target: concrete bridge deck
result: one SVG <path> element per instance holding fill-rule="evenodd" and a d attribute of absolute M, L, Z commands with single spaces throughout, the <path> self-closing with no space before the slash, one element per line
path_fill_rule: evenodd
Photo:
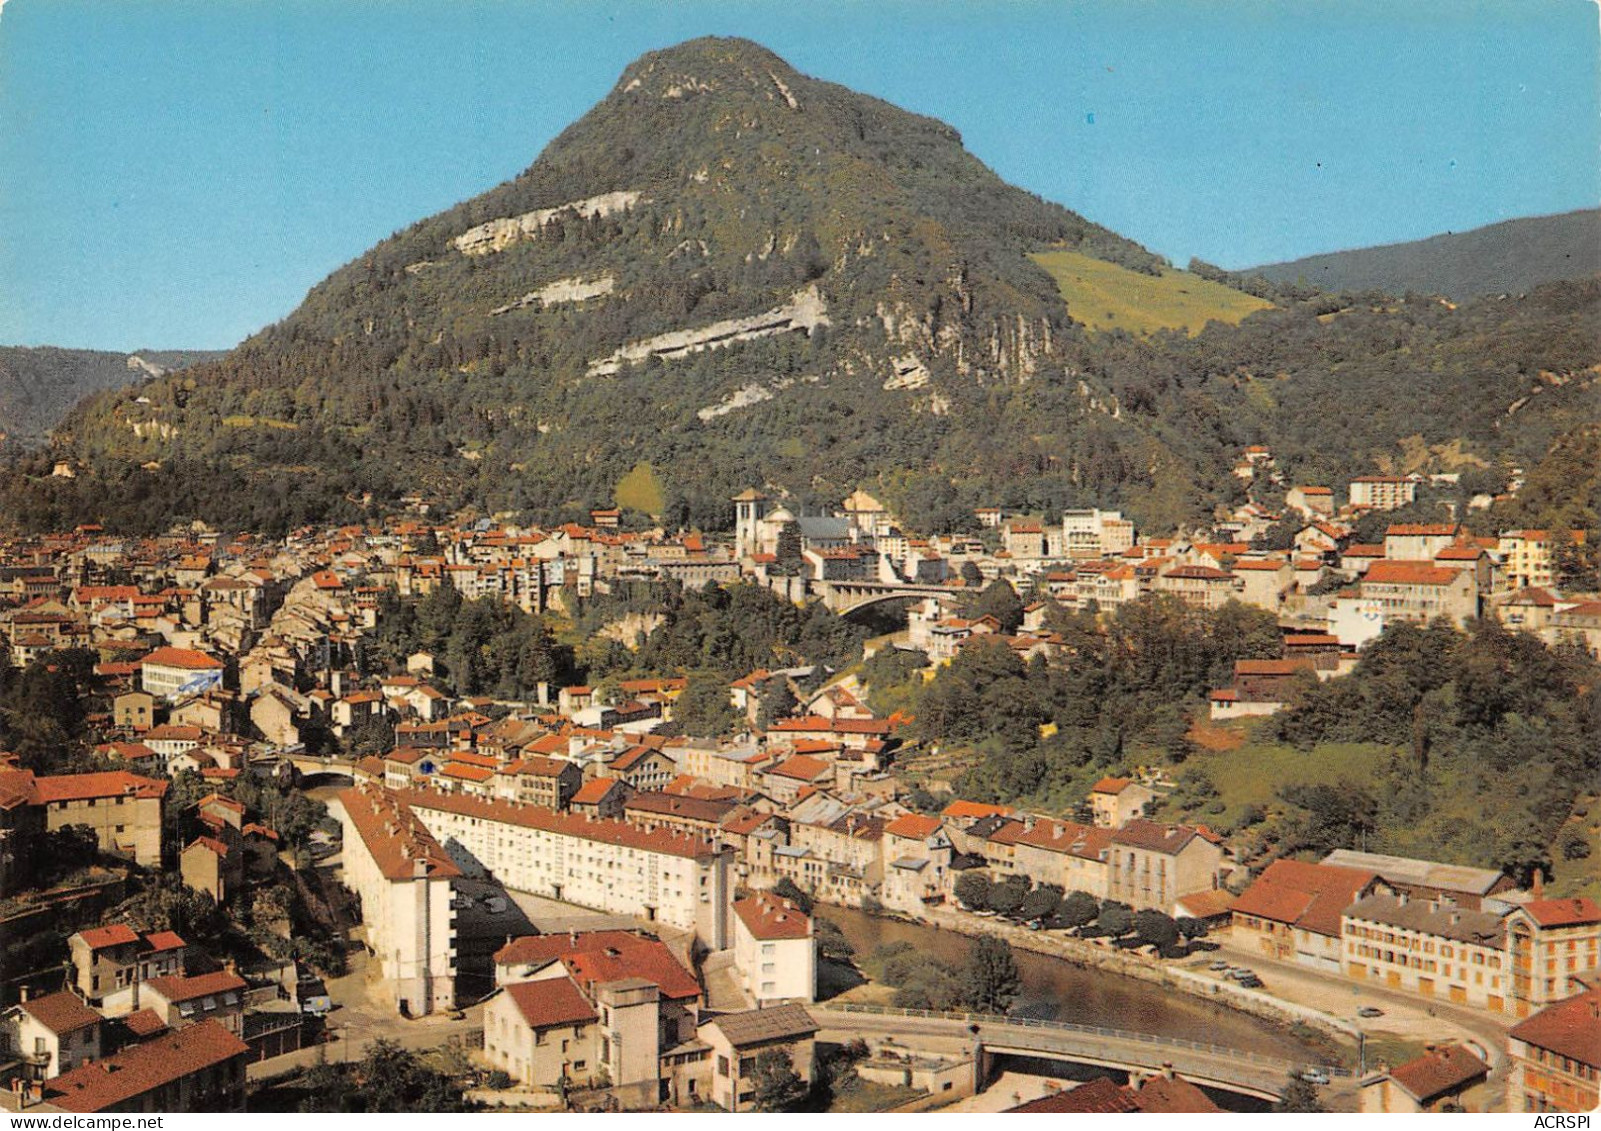
<path fill-rule="evenodd" d="M 968 1041 L 979 1045 L 981 1054 L 1031 1056 L 1110 1068 L 1136 1074 L 1155 1074 L 1167 1067 L 1194 1083 L 1270 1100 L 1278 1100 L 1290 1075 L 1312 1066 L 1250 1052 L 1178 1038 L 1070 1023 L 970 1013 L 946 1013 L 839 1002 L 807 1007 L 827 1038 L 851 1039 L 871 1035 Z M 1347 1069 L 1319 1065 L 1332 1079 L 1351 1075 Z"/>

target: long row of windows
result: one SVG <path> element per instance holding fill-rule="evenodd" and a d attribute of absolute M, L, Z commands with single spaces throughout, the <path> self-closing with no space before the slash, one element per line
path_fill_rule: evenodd
<path fill-rule="evenodd" d="M 1598 1080 L 1598 1070 L 1596 1066 L 1564 1056 L 1559 1055 L 1552 1051 L 1536 1045 L 1526 1045 L 1526 1055 L 1528 1059 L 1543 1066 L 1569 1074 L 1584 1080 L 1593 1081 Z"/>

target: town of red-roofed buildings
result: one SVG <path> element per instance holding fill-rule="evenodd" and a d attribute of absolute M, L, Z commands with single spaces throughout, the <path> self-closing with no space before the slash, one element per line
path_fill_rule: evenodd
<path fill-rule="evenodd" d="M 1373 515 L 1412 504 L 1424 482 L 1376 477 L 1353 482 L 1343 508 L 1326 486 L 1292 486 L 1278 512 L 1248 502 L 1203 535 L 1141 538 L 1119 511 L 1071 510 L 1055 521 L 986 507 L 974 517 L 987 534 L 911 534 L 864 490 L 827 515 L 753 489 L 735 497 L 732 539 L 646 528 L 610 509 L 555 528 L 420 520 L 298 531 L 281 540 L 189 529 L 137 540 L 90 529 L 0 543 L 0 614 L 15 663 L 71 680 L 85 707 L 82 756 L 50 765 L 34 753 L 0 755 L 0 897 L 38 899 L 79 887 L 96 893 L 69 931 L 69 976 L 26 989 L 0 1022 L 13 1050 L 34 1050 L 14 1068 L 13 1106 L 80 1111 L 240 1107 L 243 1063 L 290 1055 L 318 1031 L 309 964 L 264 960 L 304 930 L 318 959 L 358 939 L 383 1012 L 450 1024 L 492 974 L 480 1049 L 486 1062 L 527 1087 L 602 1082 L 624 1106 L 695 1102 L 718 1089 L 712 1047 L 766 1031 L 756 1020 L 706 1028 L 717 1014 L 797 1008 L 769 1039 L 797 1055 L 812 1046 L 803 1013 L 820 995 L 816 900 L 979 932 L 1007 920 L 958 894 L 1023 886 L 1224 932 L 1233 948 L 1325 981 L 1464 1008 L 1517 1025 L 1517 1091 L 1550 1108 L 1593 1099 L 1595 1066 L 1569 1054 L 1600 965 L 1601 911 L 1588 897 L 1553 899 L 1494 871 L 1343 850 L 1322 861 L 1245 859 L 1242 839 L 1199 823 L 1156 820 L 1173 778 L 1129 765 L 1054 814 L 927 792 L 937 775 L 904 776 L 918 749 L 905 712 L 881 713 L 858 669 L 781 656 L 711 684 L 689 664 L 651 673 L 584 665 L 543 629 L 516 638 L 528 661 L 494 688 L 462 674 L 476 660 L 429 618 L 499 607 L 551 618 L 652 585 L 699 589 L 744 581 L 842 614 L 897 600 L 909 610 L 897 647 L 930 677 L 972 648 L 1001 647 L 1023 664 L 1055 664 L 1076 647 L 1061 625 L 1162 595 L 1197 611 L 1237 602 L 1277 616 L 1283 632 L 1277 658 L 1241 660 L 1209 697 L 1209 720 L 1224 725 L 1280 712 L 1304 687 L 1348 675 L 1387 625 L 1490 618 L 1601 657 L 1601 602 L 1562 584 L 1574 531 L 1513 530 L 1482 538 L 1455 522 L 1373 524 Z M 510 938 L 494 958 L 468 950 L 461 923 L 487 886 L 573 906 L 629 926 Z M 256 969 L 116 909 L 160 883 L 200 898 L 272 943 Z M 1364 1094 L 1387 1105 L 1474 1102 L 1481 1081 L 1455 1052 L 1392 1070 Z M 1040 1109 L 1158 1110 L 1191 1094 L 1156 1077 L 1097 1099 L 1078 1089 L 1037 1102 Z M 1018 942 L 1084 955 L 1098 948 L 1046 913 L 1010 927 Z M 629 657 L 664 612 L 630 605 L 608 647 Z M 289 893 L 333 857 L 339 870 L 316 882 L 317 922 L 307 926 Z M 1273 454 L 1248 448 L 1236 472 L 1249 485 L 1274 482 Z M 1018 598 L 1016 618 L 972 609 L 975 596 L 998 584 Z M 716 733 L 681 725 L 712 714 Z"/>

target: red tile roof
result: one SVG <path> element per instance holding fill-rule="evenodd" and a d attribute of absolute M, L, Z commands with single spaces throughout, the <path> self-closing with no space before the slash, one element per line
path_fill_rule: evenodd
<path fill-rule="evenodd" d="M 1304 670 L 1309 671 L 1314 670 L 1314 659 L 1304 656 L 1291 659 L 1239 660 L 1235 662 L 1235 676 L 1288 676 Z"/>
<path fill-rule="evenodd" d="M 1445 1045 L 1390 1070 L 1389 1077 L 1422 1105 L 1487 1076 L 1489 1069 L 1485 1062 L 1461 1045 Z"/>
<path fill-rule="evenodd" d="M 1203 835 L 1200 829 L 1182 825 L 1166 825 L 1142 819 L 1134 819 L 1112 833 L 1111 841 L 1115 844 L 1168 854 L 1178 854 L 1197 838 L 1211 840 Z"/>
<path fill-rule="evenodd" d="M 109 947 L 137 942 L 141 936 L 126 924 L 113 924 L 107 926 L 91 928 L 78 933 L 85 942 L 92 952 Z"/>
<path fill-rule="evenodd" d="M 141 1039 L 146 1039 L 163 1031 L 167 1028 L 166 1024 L 153 1009 L 141 1009 L 122 1018 L 123 1025 L 135 1036 Z"/>
<path fill-rule="evenodd" d="M 1601 906 L 1587 897 L 1578 898 L 1533 900 L 1520 906 L 1540 927 L 1563 927 L 1601 922 Z"/>
<path fill-rule="evenodd" d="M 941 815 L 948 818 L 981 819 L 991 816 L 1011 816 L 1015 811 L 1012 807 L 964 800 L 954 800 L 943 809 Z"/>
<path fill-rule="evenodd" d="M 594 1022 L 598 1016 L 575 982 L 570 978 L 515 983 L 504 988 L 527 1024 L 534 1029 L 544 1029 L 558 1026 L 579 1025 Z"/>
<path fill-rule="evenodd" d="M 30 1016 L 39 1024 L 59 1037 L 98 1024 L 102 1021 L 101 1015 L 70 990 L 63 990 L 21 1003 L 19 1008 Z"/>
<path fill-rule="evenodd" d="M 225 666 L 222 662 L 202 652 L 194 650 L 169 647 L 160 647 L 149 653 L 139 661 L 141 666 L 155 666 L 170 667 L 191 670 L 221 670 Z"/>
<path fill-rule="evenodd" d="M 1246 915 L 1303 928 L 1328 937 L 1341 937 L 1341 913 L 1359 898 L 1360 892 L 1378 876 L 1375 872 L 1289 860 L 1277 860 L 1235 901 L 1234 915 Z"/>
<path fill-rule="evenodd" d="M 159 798 L 165 795 L 169 782 L 144 777 L 123 771 L 103 772 L 49 776 L 34 779 L 39 801 L 44 804 L 82 800 L 108 798 L 127 795 L 139 798 Z"/>
<path fill-rule="evenodd" d="M 767 773 L 805 782 L 814 782 L 828 772 L 831 767 L 829 763 L 807 755 L 798 754 L 787 759 L 766 771 Z"/>
<path fill-rule="evenodd" d="M 381 872 L 391 880 L 422 878 L 456 877 L 462 874 L 426 827 L 393 792 L 370 786 L 358 786 L 340 793 L 339 798 L 348 818 Z M 422 861 L 422 874 L 418 875 L 418 861 Z"/>
<path fill-rule="evenodd" d="M 1127 1088 L 1106 1077 L 1100 1077 L 1086 1083 L 1007 1109 L 1011 1113 L 1098 1114 L 1121 1114 L 1138 1112 L 1139 1106 Z"/>
<path fill-rule="evenodd" d="M 733 910 L 753 937 L 759 940 L 803 939 L 812 936 L 811 918 L 791 902 L 767 892 L 760 892 L 733 904 Z"/>
<path fill-rule="evenodd" d="M 1593 1068 L 1601 1068 L 1601 989 L 1588 991 L 1550 1006 L 1517 1025 L 1509 1033 L 1510 1039 L 1524 1042 L 1580 1062 Z"/>
<path fill-rule="evenodd" d="M 1069 822 L 1049 820 L 1038 820 L 1033 827 L 1018 838 L 1018 843 L 1047 851 L 1063 853 L 1091 860 L 1099 859 L 1101 851 L 1110 843 L 1113 830 Z"/>
<path fill-rule="evenodd" d="M 910 839 L 925 840 L 941 828 L 941 823 L 938 818 L 914 813 L 908 813 L 896 818 L 885 827 L 885 832 L 891 835 Z"/>
<path fill-rule="evenodd" d="M 6 769 L 0 771 L 0 811 L 7 811 L 23 805 L 40 804 L 36 780 L 31 770 Z"/>
<path fill-rule="evenodd" d="M 1113 795 L 1121 793 L 1127 786 L 1131 784 L 1131 780 L 1126 778 L 1104 777 L 1092 787 L 1091 792 Z"/>
<path fill-rule="evenodd" d="M 180 1002 L 244 989 L 247 984 L 244 979 L 229 971 L 224 970 L 200 975 L 174 975 L 147 980 L 144 986 L 172 1003 Z"/>
<path fill-rule="evenodd" d="M 206 1020 L 167 1035 L 139 1043 L 101 1061 L 80 1066 L 45 1083 L 45 1100 L 69 1112 L 92 1113 L 122 1104 L 162 1086 L 248 1053 L 247 1044 L 213 1020 Z"/>
<path fill-rule="evenodd" d="M 528 756 L 505 767 L 504 772 L 522 774 L 538 777 L 559 777 L 575 765 L 567 761 L 537 756 Z"/>
<path fill-rule="evenodd" d="M 700 995 L 700 985 L 664 944 L 658 941 L 635 937 L 623 946 L 586 950 L 565 955 L 560 959 L 575 981 L 589 993 L 596 985 L 630 978 L 642 978 L 657 985 L 663 998 L 674 1000 L 693 1000 Z"/>
<path fill-rule="evenodd" d="M 637 932 L 626 930 L 602 930 L 594 931 L 521 936 L 510 940 L 493 955 L 496 965 L 535 964 L 557 960 L 565 954 L 609 947 L 620 948 L 640 937 Z"/>
<path fill-rule="evenodd" d="M 1363 581 L 1384 584 L 1398 584 L 1436 586 L 1448 585 L 1455 582 L 1461 571 L 1456 569 L 1437 567 L 1428 562 L 1399 560 L 1380 560 L 1372 563 L 1363 577 Z"/>
<path fill-rule="evenodd" d="M 647 832 L 621 821 L 556 812 L 540 807 L 431 791 L 400 790 L 393 795 L 402 806 L 437 810 L 536 829 L 576 838 L 694 859 L 716 855 L 719 848 L 706 839 L 683 835 L 663 828 Z"/>
<path fill-rule="evenodd" d="M 1221 1113 L 1221 1109 L 1197 1086 L 1179 1076 L 1169 1077 L 1158 1075 L 1146 1079 L 1138 1088 L 1134 1096 L 1139 1112 L 1147 1114 Z"/>
<path fill-rule="evenodd" d="M 597 804 L 603 800 L 612 787 L 623 784 L 620 779 L 604 777 L 597 777 L 583 783 L 572 797 L 571 804 L 584 804 L 588 805 Z"/>

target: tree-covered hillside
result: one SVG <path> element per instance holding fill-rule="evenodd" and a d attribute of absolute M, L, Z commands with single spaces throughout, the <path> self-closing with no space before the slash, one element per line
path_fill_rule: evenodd
<path fill-rule="evenodd" d="M 730 523 L 729 495 L 764 484 L 830 503 L 864 485 L 925 532 L 988 504 L 1043 512 L 1090 503 L 1121 506 L 1146 528 L 1205 522 L 1241 491 L 1229 471 L 1244 443 L 1272 443 L 1289 475 L 1330 484 L 1459 439 L 1473 461 L 1531 464 L 1577 420 L 1594 419 L 1597 283 L 1564 284 L 1521 300 L 1451 307 L 1425 300 L 1312 296 L 1196 333 L 1088 330 L 1106 311 L 1076 310 L 1031 254 L 1054 248 L 1157 276 L 1163 264 L 1136 244 L 1002 181 L 966 152 L 953 128 L 797 72 L 745 40 L 701 39 L 643 57 L 627 68 L 612 92 L 513 180 L 391 237 L 313 289 L 297 312 L 214 363 L 88 400 L 59 430 L 55 449 L 14 467 L 0 486 L 1 512 L 33 528 L 94 519 L 136 530 L 192 517 L 265 531 L 374 512 L 409 494 L 542 520 L 583 517 L 647 462 L 664 522 L 717 529 Z M 67 455 L 87 467 L 75 482 L 49 479 L 49 461 Z"/>
<path fill-rule="evenodd" d="M 1313 286 L 1330 292 L 1378 290 L 1393 294 L 1409 293 L 1438 294 L 1460 300 L 1487 295 L 1526 293 L 1540 284 L 1583 277 L 1601 271 L 1601 210 L 1589 209 L 1548 216 L 1519 218 L 1463 232 L 1447 233 L 1416 241 L 1330 253 L 1240 270 L 1239 275 L 1263 277 L 1272 282 Z"/>
<path fill-rule="evenodd" d="M 214 351 L 139 351 L 132 354 L 51 347 L 0 347 L 0 443 L 15 446 L 38 444 L 81 398 L 92 392 L 123 387 L 158 372 L 176 370 L 219 355 Z"/>

